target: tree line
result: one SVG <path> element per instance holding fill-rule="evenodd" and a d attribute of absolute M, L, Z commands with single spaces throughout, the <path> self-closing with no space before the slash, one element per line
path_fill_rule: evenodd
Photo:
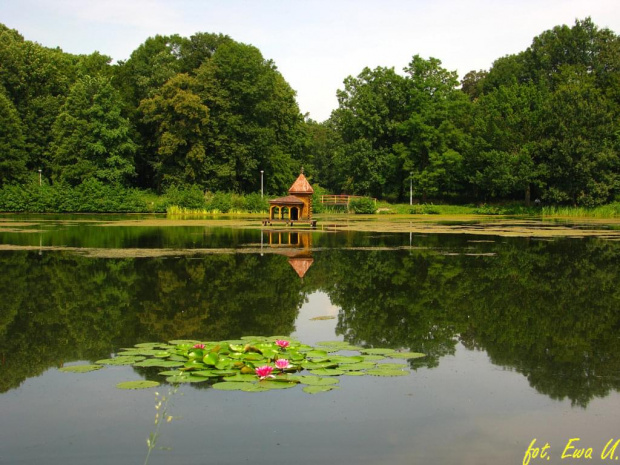
<path fill-rule="evenodd" d="M 393 201 L 407 201 L 411 190 L 419 201 L 469 202 L 542 199 L 546 203 L 592 206 L 617 200 L 620 195 L 620 37 L 609 29 L 600 29 L 588 18 L 541 33 L 525 51 L 497 59 L 489 70 L 471 71 L 459 82 L 457 73 L 443 68 L 440 59 L 414 56 L 400 74 L 392 67 L 364 68 L 357 77 L 349 76 L 337 92 L 338 106 L 327 121 L 317 122 L 301 115 L 293 90 L 271 60 L 264 58 L 258 49 L 221 34 L 197 33 L 188 38 L 177 35 L 150 37 L 124 61 L 113 64 L 111 58 L 96 52 L 89 55 L 73 55 L 29 41 L 0 23 L 0 187 L 43 183 L 75 189 L 87 181 L 125 189 L 134 188 L 162 193 L 171 188 L 197 188 L 203 191 L 249 193 L 260 191 L 262 170 L 265 192 L 276 195 L 286 191 L 302 164 L 310 180 L 330 192 L 372 196 Z"/>

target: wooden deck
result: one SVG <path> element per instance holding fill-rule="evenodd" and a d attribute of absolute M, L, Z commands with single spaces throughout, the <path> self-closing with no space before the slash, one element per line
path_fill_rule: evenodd
<path fill-rule="evenodd" d="M 267 218 L 262 220 L 262 226 L 268 226 L 279 225 L 289 227 L 300 226 L 304 226 L 314 228 L 316 228 L 317 224 L 317 220 L 301 220 L 279 219 L 271 219 Z"/>

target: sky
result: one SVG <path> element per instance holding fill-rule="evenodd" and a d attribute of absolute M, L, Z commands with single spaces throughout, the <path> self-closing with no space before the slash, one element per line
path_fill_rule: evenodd
<path fill-rule="evenodd" d="M 187 37 L 197 32 L 224 33 L 236 41 L 256 46 L 266 59 L 271 59 L 296 93 L 301 112 L 316 121 L 325 121 L 337 106 L 336 93 L 347 76 L 356 76 L 366 67 L 393 67 L 400 72 L 416 54 L 426 59 L 432 57 L 440 59 L 444 68 L 457 72 L 461 78 L 471 70 L 489 69 L 497 58 L 525 50 L 539 33 L 562 24 L 573 25 L 576 19 L 590 17 L 597 26 L 610 29 L 620 35 L 620 0 L 284 0 L 0 0 L 0 23 L 18 31 L 27 39 L 48 47 L 59 47 L 68 53 L 87 54 L 98 51 L 116 61 L 128 59 L 132 52 L 150 36 L 176 34 Z"/>

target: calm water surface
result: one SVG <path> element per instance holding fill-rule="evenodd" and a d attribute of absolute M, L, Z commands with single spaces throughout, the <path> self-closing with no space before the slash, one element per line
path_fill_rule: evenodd
<path fill-rule="evenodd" d="M 59 366 L 96 361 L 140 342 L 192 338 L 204 340 L 234 339 L 246 335 L 291 335 L 309 344 L 327 340 L 344 340 L 367 347 L 389 347 L 427 353 L 427 358 L 409 362 L 411 376 L 395 378 L 340 377 L 340 390 L 311 396 L 298 389 L 252 393 L 215 391 L 204 385 L 183 385 L 172 397 L 170 412 L 176 419 L 162 427 L 159 445 L 170 449 L 153 451 L 150 464 L 522 464 L 529 445 L 546 448 L 548 459 L 532 458 L 530 463 L 612 463 L 619 455 L 620 413 L 620 242 L 595 238 L 543 240 L 486 236 L 316 232 L 295 234 L 211 227 L 105 226 L 95 217 L 61 221 L 7 216 L 0 227 L 0 419 L 0 464 L 144 464 L 147 438 L 154 429 L 155 390 L 121 391 L 114 387 L 120 381 L 158 378 L 157 371 L 117 366 L 86 374 L 59 373 Z M 581 448 L 591 448 L 592 459 L 575 458 Z"/>

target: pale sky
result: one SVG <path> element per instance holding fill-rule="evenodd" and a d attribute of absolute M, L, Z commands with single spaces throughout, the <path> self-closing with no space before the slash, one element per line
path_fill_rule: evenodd
<path fill-rule="evenodd" d="M 526 50 L 535 36 L 560 24 L 573 25 L 575 20 L 590 16 L 596 25 L 620 33 L 620 0 L 278 0 L 0 0 L 0 23 L 17 30 L 26 38 L 48 47 L 59 47 L 69 53 L 86 54 L 98 51 L 116 60 L 124 60 L 150 36 L 176 34 L 187 37 L 197 32 L 224 33 L 237 41 L 256 46 L 267 60 L 271 58 L 296 93 L 301 112 L 318 121 L 324 121 L 337 106 L 336 93 L 348 75 L 357 76 L 364 67 L 393 66 L 399 73 L 410 61 L 413 55 L 438 58 L 446 69 L 457 72 L 461 78 L 470 70 L 489 69 L 496 58 Z"/>

